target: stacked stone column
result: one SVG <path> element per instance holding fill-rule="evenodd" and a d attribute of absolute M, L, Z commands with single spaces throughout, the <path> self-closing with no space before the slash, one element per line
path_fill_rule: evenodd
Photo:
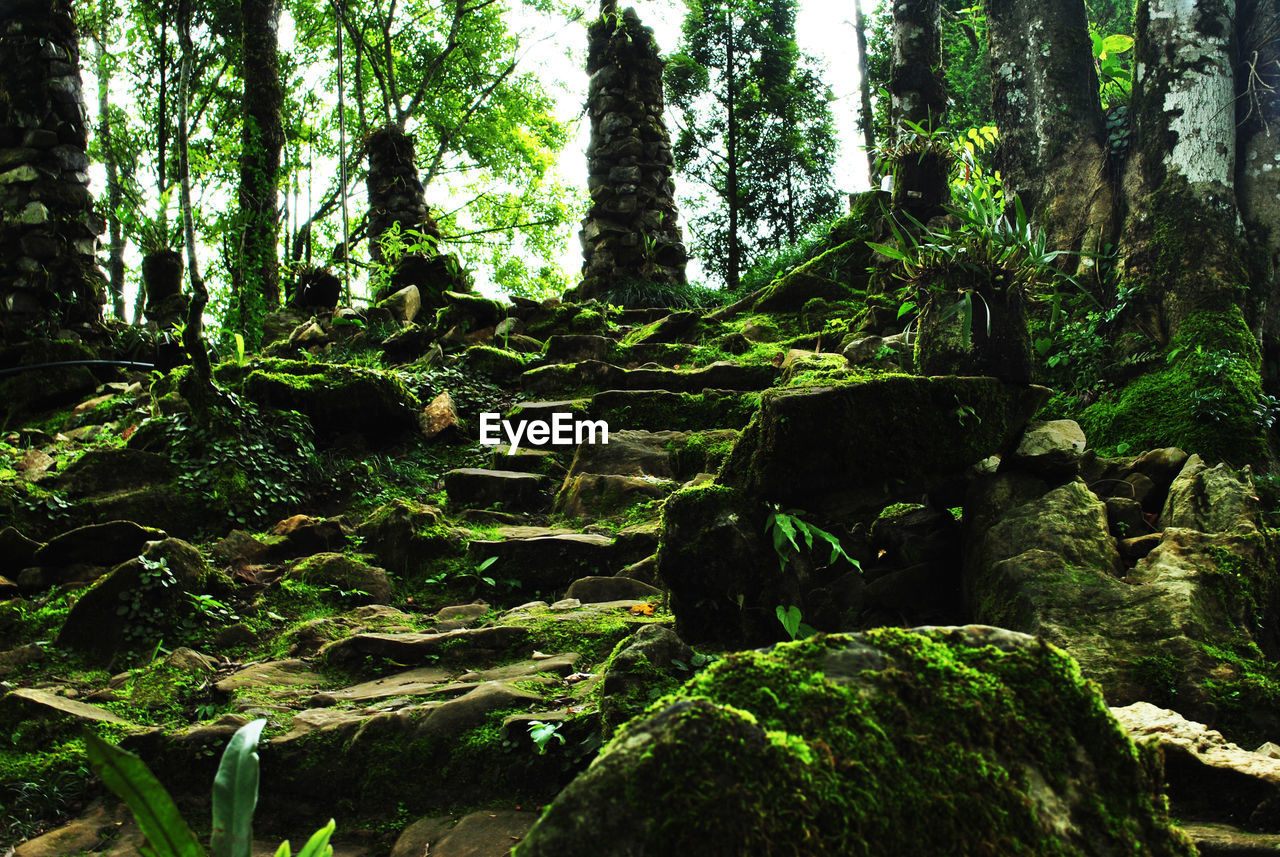
<path fill-rule="evenodd" d="M 684 284 L 687 254 L 678 220 L 672 177 L 674 166 L 669 134 L 664 122 L 663 63 L 651 29 L 642 25 L 633 8 L 618 14 L 610 0 L 605 0 L 600 19 L 590 26 L 587 70 L 590 77 L 588 96 L 591 136 L 588 148 L 590 207 L 579 234 L 584 254 L 583 281 L 579 289 L 579 297 L 590 298 L 611 285 L 629 280 L 668 284 Z"/>
<path fill-rule="evenodd" d="M 99 323 L 106 298 L 105 280 L 93 256 L 103 223 L 94 213 L 89 187 L 86 128 L 75 26 L 69 0 L 12 0 L 0 15 L 0 342 L 51 335 L 61 328 L 82 328 Z"/>

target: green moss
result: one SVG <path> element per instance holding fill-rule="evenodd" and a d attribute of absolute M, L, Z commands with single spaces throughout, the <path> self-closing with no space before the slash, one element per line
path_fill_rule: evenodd
<path fill-rule="evenodd" d="M 598 395 L 591 400 L 589 412 L 591 419 L 605 419 L 613 431 L 642 429 L 651 431 L 726 428 L 740 428 L 748 422 L 758 406 L 761 394 L 706 390 L 701 393 L 676 393 L 664 391 L 617 391 L 604 396 Z"/>
<path fill-rule="evenodd" d="M 864 642 L 888 654 L 893 664 L 878 667 L 870 656 L 857 684 L 831 681 L 828 660 L 851 643 L 846 637 L 819 637 L 761 652 L 737 652 L 692 678 L 679 693 L 655 704 L 650 712 L 665 723 L 637 751 L 638 724 L 620 733 L 591 771 L 604 777 L 610 751 L 629 753 L 624 782 L 596 781 L 623 790 L 609 805 L 619 827 L 637 823 L 637 847 L 659 842 L 672 853 L 758 854 L 829 855 L 931 854 L 1082 855 L 1103 840 L 1118 853 L 1194 854 L 1189 841 L 1169 826 L 1156 771 L 1119 730 L 1096 688 L 1084 680 L 1072 659 L 1042 643 L 1007 651 L 942 643 L 933 635 L 883 628 L 863 635 Z M 516 853 L 576 856 L 582 853 L 582 793 L 570 788 Z M 1064 837 L 1045 821 L 1057 813 L 1043 803 L 1046 784 L 1055 794 L 1075 797 L 1071 825 L 1086 838 Z M 1087 795 L 1078 788 L 1081 776 L 1091 778 Z"/>
<path fill-rule="evenodd" d="M 509 380 L 520 375 L 526 368 L 525 358 L 511 351 L 486 345 L 475 345 L 465 351 L 461 359 L 463 364 L 469 372 L 480 372 L 498 380 Z"/>
<path fill-rule="evenodd" d="M 1264 458 L 1264 432 L 1255 411 L 1262 393 L 1259 352 L 1239 307 L 1217 312 L 1199 312 L 1187 318 L 1168 352 L 1167 364 L 1138 378 L 1086 409 L 1078 420 L 1094 446 L 1105 449 L 1128 443 L 1127 449 L 1139 450 L 1175 446 L 1198 453 L 1208 461 L 1227 460 L 1239 465 Z"/>
<path fill-rule="evenodd" d="M 649 616 L 635 616 L 624 610 L 603 611 L 587 609 L 568 614 L 546 608 L 533 608 L 523 616 L 497 623 L 529 628 L 529 640 L 523 646 L 550 653 L 576 652 L 581 655 L 581 665 L 596 665 L 606 659 L 620 641 L 628 637 L 639 625 L 670 623 L 671 616 L 659 613 Z"/>

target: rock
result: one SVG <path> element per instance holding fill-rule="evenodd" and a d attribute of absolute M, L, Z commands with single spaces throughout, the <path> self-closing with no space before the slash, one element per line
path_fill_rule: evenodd
<path fill-rule="evenodd" d="M 390 660 L 403 664 L 434 662 L 437 658 L 462 659 L 478 659 L 498 656 L 521 644 L 529 636 L 526 628 L 510 626 L 495 626 L 475 629 L 462 629 L 438 634 L 410 633 L 395 634 L 361 633 L 332 642 L 322 649 L 321 656 L 326 663 L 340 666 L 359 662 L 363 658 Z"/>
<path fill-rule="evenodd" d="M 694 653 L 674 631 L 660 626 L 645 626 L 619 645 L 604 666 L 601 688 L 600 705 L 602 733 L 607 740 L 625 722 L 640 714 L 653 702 L 678 688 L 691 674 Z"/>
<path fill-rule="evenodd" d="M 285 558 L 303 556 L 339 550 L 347 544 L 348 540 L 340 519 L 318 519 L 303 515 L 294 515 L 275 524 L 270 533 L 279 539 L 271 545 L 271 554 L 276 557 Z"/>
<path fill-rule="evenodd" d="M 1140 700 L 1176 705 L 1188 715 L 1243 736 L 1280 732 L 1280 716 L 1261 701 L 1262 693 L 1243 673 L 1260 667 L 1229 653 L 1255 651 L 1272 640 L 1267 610 L 1259 608 L 1279 597 L 1266 543 L 1260 535 L 1207 534 L 1178 528 L 1165 529 L 1160 542 L 1123 577 L 1119 555 L 1108 533 L 1103 504 L 1077 480 L 1005 514 L 969 554 L 965 569 L 966 604 L 976 620 L 1044 637 L 1073 655 L 1085 676 L 1099 682 L 1111 703 L 1122 706 Z"/>
<path fill-rule="evenodd" d="M 211 553 L 215 559 L 224 564 L 255 564 L 265 560 L 272 547 L 257 537 L 238 529 L 234 529 L 212 546 Z"/>
<path fill-rule="evenodd" d="M 425 696 L 440 693 L 450 678 L 450 672 L 440 667 L 429 666 L 406 671 L 326 693 L 330 705 L 340 702 L 368 703 L 376 700 L 402 696 L 406 697 Z M 318 701 L 313 697 L 311 704 L 316 705 Z"/>
<path fill-rule="evenodd" d="M 1182 470 L 1172 483 L 1160 519 L 1161 528 L 1176 527 L 1208 532 L 1254 533 L 1260 530 L 1261 510 L 1250 470 L 1246 468 L 1237 474 L 1223 462 L 1210 468 L 1194 453 L 1187 460 Z"/>
<path fill-rule="evenodd" d="M 330 342 L 330 336 L 323 326 L 315 320 L 311 319 L 302 323 L 289 334 L 288 345 L 303 348 L 310 348 L 314 346 L 321 346 Z"/>
<path fill-rule="evenodd" d="M 105 657 L 123 645 L 141 643 L 174 633 L 176 626 L 191 610 L 185 594 L 206 594 L 221 598 L 232 590 L 231 581 L 222 573 L 209 568 L 196 548 L 178 539 L 169 538 L 150 544 L 142 556 L 118 565 L 84 592 L 72 607 L 57 637 L 57 644 Z"/>
<path fill-rule="evenodd" d="M 390 857 L 423 857 L 432 853 L 431 848 L 448 833 L 454 822 L 454 818 L 447 816 L 433 816 L 418 819 L 402 831 L 392 848 Z"/>
<path fill-rule="evenodd" d="M 219 661 L 209 656 L 187 647 L 183 646 L 172 651 L 164 660 L 165 666 L 183 673 L 193 675 L 204 675 L 216 673 Z"/>
<path fill-rule="evenodd" d="M 403 288 L 381 301 L 376 305 L 389 311 L 394 319 L 402 324 L 412 323 L 417 317 L 422 305 L 419 289 L 414 284 Z"/>
<path fill-rule="evenodd" d="M 17 583 L 0 574 L 0 601 L 18 597 L 21 593 Z"/>
<path fill-rule="evenodd" d="M 327 439 L 350 433 L 361 435 L 371 440 L 386 440 L 414 429 L 421 405 L 394 373 L 360 366 L 275 359 L 250 363 L 250 367 L 266 364 L 261 368 L 252 368 L 242 382 L 243 394 L 257 403 L 283 410 L 297 410 L 308 417 L 320 438 Z"/>
<path fill-rule="evenodd" d="M 374 510 L 357 528 L 357 534 L 382 565 L 395 573 L 403 574 L 423 563 L 462 550 L 463 542 L 441 525 L 441 513 L 438 508 L 407 499 L 399 498 Z"/>
<path fill-rule="evenodd" d="M 384 604 L 390 600 L 392 593 L 392 584 L 385 570 L 367 564 L 339 553 L 320 553 L 302 560 L 286 573 L 286 578 L 295 578 L 321 589 L 322 596 L 328 600 L 337 599 L 344 602 L 354 599 L 367 603 Z M 341 592 L 332 593 L 335 588 Z"/>
<path fill-rule="evenodd" d="M 35 481 L 44 475 L 54 464 L 54 459 L 39 449 L 32 448 L 25 451 L 15 467 L 16 471 L 25 479 L 29 481 Z"/>
<path fill-rule="evenodd" d="M 22 569 L 32 566 L 35 553 L 41 547 L 41 543 L 26 537 L 13 526 L 7 526 L 0 530 L 0 573 L 9 576 L 16 576 Z"/>
<path fill-rule="evenodd" d="M 110 567 L 141 554 L 148 543 L 166 538 L 165 531 L 122 520 L 76 528 L 55 537 L 37 551 L 32 559 L 32 564 L 43 566 L 59 566 L 81 563 Z"/>
<path fill-rule="evenodd" d="M 455 403 L 447 391 L 442 391 L 423 409 L 418 418 L 418 424 L 423 437 L 429 440 L 444 436 L 445 440 L 456 436 L 460 430 L 460 422 Z"/>
<path fill-rule="evenodd" d="M 521 840 L 537 819 L 538 813 L 518 810 L 476 811 L 464 817 L 451 829 L 419 827 L 413 839 L 408 839 L 409 830 L 402 834 L 392 851 L 392 857 L 419 857 L 428 853 L 433 857 L 506 857 Z M 425 835 L 429 829 L 435 838 L 429 838 Z"/>
<path fill-rule="evenodd" d="M 625 577 L 605 577 L 593 576 L 578 579 L 569 586 L 565 597 L 575 599 L 583 603 L 594 603 L 624 600 L 644 600 L 660 596 L 663 591 L 640 581 Z"/>
<path fill-rule="evenodd" d="M 480 373 L 500 381 L 508 381 L 521 375 L 527 369 L 524 358 L 512 351 L 487 345 L 476 345 L 467 349 L 460 358 L 460 365 L 467 374 Z"/>
<path fill-rule="evenodd" d="M 1143 535 L 1119 540 L 1118 545 L 1122 557 L 1133 560 L 1140 559 L 1148 554 L 1159 545 L 1163 537 L 1161 533 L 1147 533 Z"/>
<path fill-rule="evenodd" d="M 1016 842 L 1028 853 L 1134 853 L 1188 857 L 1194 849 L 1169 822 L 1156 772 L 1146 768 L 1112 720 L 1095 688 L 1079 679 L 1069 658 L 1025 635 L 978 626 L 960 628 L 888 629 L 778 646 L 768 652 L 736 652 L 692 678 L 667 706 L 627 725 L 589 768 L 555 799 L 521 845 L 521 857 L 687 854 L 773 854 L 784 841 L 795 854 L 978 854 L 996 842 Z"/>
<path fill-rule="evenodd" d="M 1266 857 L 1280 851 L 1280 835 L 1251 833 L 1223 824 L 1182 823 L 1178 826 L 1193 842 L 1200 857 Z"/>
<path fill-rule="evenodd" d="M 1002 466 L 1022 469 L 1050 479 L 1065 479 L 1074 477 L 1078 473 L 1080 459 L 1085 449 L 1086 441 L 1084 433 L 1075 421 L 1065 420 L 1033 421 L 1028 424 L 1013 453 L 1002 461 Z"/>
<path fill-rule="evenodd" d="M 68 823 L 18 845 L 13 852 L 14 857 L 65 857 L 72 854 L 91 853 L 98 854 L 103 843 L 117 838 L 130 815 L 123 803 L 109 808 L 96 801 L 85 813 Z M 135 847 L 143 842 L 140 835 L 134 828 L 132 839 Z M 108 854 L 116 851 L 112 848 Z"/>
<path fill-rule="evenodd" d="M 548 337 L 545 344 L 545 357 L 548 362 L 554 364 L 575 363 L 580 361 L 591 360 L 609 363 L 618 347 L 615 340 L 602 336 L 583 334 L 562 334 Z"/>
<path fill-rule="evenodd" d="M 107 723 L 136 729 L 135 724 L 101 707 L 69 699 L 44 689 L 28 688 L 16 688 L 0 699 L 0 719 L 12 721 L 34 719 L 55 719 L 83 723 Z"/>
<path fill-rule="evenodd" d="M 872 335 L 853 340 L 843 347 L 841 352 L 849 363 L 856 366 L 868 366 L 881 368 L 890 363 L 895 363 L 902 366 L 909 366 L 912 359 L 911 348 L 902 334 L 885 337 Z"/>
<path fill-rule="evenodd" d="M 232 695 L 238 694 L 265 695 L 269 698 L 288 701 L 305 698 L 325 680 L 310 669 L 307 663 L 299 659 L 289 659 L 249 665 L 217 681 L 215 687 L 221 693 Z"/>
<path fill-rule="evenodd" d="M 54 487 L 76 497 L 128 489 L 135 489 L 142 483 L 170 483 L 174 475 L 171 463 L 159 454 L 128 448 L 89 449 L 55 480 Z"/>
<path fill-rule="evenodd" d="M 990 378 L 889 376 L 828 387 L 774 389 L 762 393 L 759 413 L 743 433 L 721 472 L 721 482 L 769 502 L 831 515 L 881 508 L 897 499 L 913 500 L 1012 442 L 1048 392 L 1044 388 L 1003 384 Z M 919 418 L 908 425 L 884 418 L 887 413 L 911 413 Z"/>
<path fill-rule="evenodd" d="M 1280 760 L 1242 749 L 1202 723 L 1187 720 L 1176 712 L 1143 702 L 1138 702 L 1110 710 L 1135 744 L 1154 746 L 1162 756 L 1172 809 L 1179 818 L 1201 822 L 1224 822 L 1255 831 L 1280 834 Z"/>
<path fill-rule="evenodd" d="M 583 473 L 612 474 L 627 476 L 650 476 L 666 479 L 676 478 L 671 459 L 671 448 L 679 444 L 687 435 L 683 433 L 663 431 L 657 432 L 623 430 L 611 432 L 608 444 L 582 444 L 578 446 L 569 471 L 571 476 Z"/>
<path fill-rule="evenodd" d="M 616 537 L 582 533 L 560 533 L 532 528 L 517 535 L 499 528 L 497 540 L 472 540 L 467 547 L 468 557 L 477 564 L 490 557 L 498 557 L 487 573 L 491 576 L 520 581 L 521 592 L 548 594 L 562 591 L 578 578 L 585 576 L 611 576 L 624 567 L 651 553 L 654 547 L 652 537 L 628 538 L 621 534 Z"/>
<path fill-rule="evenodd" d="M 547 478 L 538 474 L 473 468 L 460 468 L 446 472 L 444 480 L 450 503 L 461 508 L 487 508 L 498 506 L 506 510 L 535 511 L 543 508 L 548 504 L 544 492 L 547 485 Z"/>
<path fill-rule="evenodd" d="M 596 519 L 619 513 L 651 501 L 663 499 L 679 486 L 676 482 L 652 477 L 608 475 L 591 473 L 585 473 L 568 477 L 556 498 L 553 511 L 569 518 Z"/>
<path fill-rule="evenodd" d="M 833 381 L 853 375 L 847 359 L 841 353 L 818 353 L 796 348 L 788 351 L 780 367 L 782 384 L 794 384 L 802 374 L 811 373 L 821 379 Z"/>
<path fill-rule="evenodd" d="M 1118 538 L 1127 539 L 1142 534 L 1146 534 L 1150 527 L 1144 517 L 1142 504 L 1138 501 L 1126 498 L 1113 496 L 1106 499 L 1105 504 L 1107 517 L 1110 525 L 1110 532 Z"/>
<path fill-rule="evenodd" d="M 870 548 L 877 562 L 903 567 L 942 560 L 954 564 L 960 553 L 960 525 L 949 512 L 916 505 L 887 509 L 879 515 L 870 527 Z"/>
<path fill-rule="evenodd" d="M 435 614 L 435 618 L 440 621 L 463 621 L 476 619 L 487 614 L 492 608 L 484 602 L 478 602 L 470 604 L 449 606 L 442 608 Z"/>
<path fill-rule="evenodd" d="M 671 343 L 695 341 L 701 327 L 702 318 L 700 312 L 693 310 L 682 310 L 670 314 L 643 327 L 627 336 L 624 342 L 628 345 L 636 345 L 644 343 Z"/>

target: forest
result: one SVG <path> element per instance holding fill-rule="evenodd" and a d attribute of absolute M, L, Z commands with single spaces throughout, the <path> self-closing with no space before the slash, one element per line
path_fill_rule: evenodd
<path fill-rule="evenodd" d="M 688 0 L 583 6 L 552 0 L 0 0 L 0 853 L 7 857 L 552 857 L 819 855 L 1256 855 L 1280 847 L 1280 0 L 858 0 L 822 11 L 859 75 L 848 81 L 807 44 L 800 0 Z"/>

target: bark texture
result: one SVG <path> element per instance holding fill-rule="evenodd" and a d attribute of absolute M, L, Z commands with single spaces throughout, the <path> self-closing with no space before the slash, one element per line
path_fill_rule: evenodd
<path fill-rule="evenodd" d="M 1176 338 L 1183 322 L 1195 312 L 1223 310 L 1238 305 L 1246 280 L 1235 193 L 1236 130 L 1234 74 L 1231 61 L 1236 0 L 1146 0 L 1138 5 L 1134 108 L 1134 153 L 1126 170 L 1124 192 L 1127 212 L 1121 246 L 1122 280 L 1141 291 L 1143 308 L 1139 324 L 1142 332 L 1162 346 Z"/>
<path fill-rule="evenodd" d="M 674 196 L 674 162 L 668 130 L 664 123 L 663 63 L 651 29 L 642 25 L 633 8 L 616 15 L 615 6 L 606 3 L 602 17 L 590 27 L 587 71 L 590 76 L 588 95 L 591 135 L 588 151 L 590 207 L 579 234 L 584 254 L 583 280 L 578 290 L 581 298 L 593 297 L 603 286 L 627 280 L 675 284 L 684 283 L 687 257 Z M 730 196 L 736 195 L 736 178 L 731 181 Z M 736 209 L 730 205 L 730 217 L 736 217 Z M 740 252 L 734 246 L 731 257 Z"/>
<path fill-rule="evenodd" d="M 893 120 L 897 126 L 900 144 L 895 159 L 894 202 L 925 217 L 941 212 L 940 206 L 949 200 L 948 177 L 950 162 L 949 153 L 938 151 L 926 141 L 910 143 L 916 135 L 902 124 L 912 122 L 931 132 L 941 127 L 945 120 L 947 101 L 941 42 L 941 6 L 939 0 L 893 0 L 893 51 L 890 81 Z"/>
<path fill-rule="evenodd" d="M 93 254 L 103 225 L 92 209 L 86 150 L 85 108 L 82 94 L 76 30 L 70 0 L 32 0 L 9 8 L 0 18 L 0 341 L 13 341 L 53 333 L 60 328 L 97 327 L 106 298 L 106 283 Z"/>
<path fill-rule="evenodd" d="M 989 0 L 987 5 L 995 119 L 1001 134 L 996 156 L 1008 200 L 1017 194 L 1032 220 L 1046 227 L 1051 248 L 1096 253 L 1110 240 L 1114 198 L 1107 172 L 1104 125 L 1083 0 L 1048 0 L 1032 3 L 1015 0 Z"/>
<path fill-rule="evenodd" d="M 281 112 L 283 96 L 279 71 L 278 42 L 279 0 L 241 0 L 242 60 L 246 84 L 243 99 L 244 116 L 238 199 L 242 234 L 239 264 L 234 288 L 237 296 L 240 325 L 248 330 L 257 327 L 253 319 L 280 304 L 279 272 L 277 250 L 279 220 L 277 203 L 284 132 Z"/>

